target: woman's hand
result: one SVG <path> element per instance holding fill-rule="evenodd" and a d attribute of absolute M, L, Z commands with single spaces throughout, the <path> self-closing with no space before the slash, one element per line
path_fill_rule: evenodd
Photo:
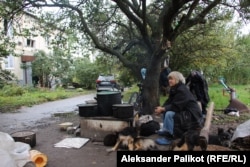
<path fill-rule="evenodd" d="M 155 112 L 156 115 L 158 115 L 162 113 L 163 111 L 164 113 L 165 108 L 163 107 L 159 106 L 157 107 L 156 107 L 154 112 Z"/>

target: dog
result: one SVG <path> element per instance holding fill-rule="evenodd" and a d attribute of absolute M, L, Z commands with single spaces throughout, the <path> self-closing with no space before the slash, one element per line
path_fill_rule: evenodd
<path fill-rule="evenodd" d="M 104 145 L 106 145 L 111 146 L 113 143 L 114 145 L 113 146 L 111 149 L 107 149 L 108 154 L 109 153 L 115 151 L 116 151 L 121 148 L 126 149 L 127 149 L 130 151 L 140 151 L 157 150 L 157 147 L 155 143 L 152 139 L 146 138 L 139 136 L 138 135 L 138 129 L 135 127 L 127 127 L 118 133 L 112 135 L 112 134 L 105 136 L 105 141 Z M 116 139 L 116 143 L 114 144 L 114 140 L 115 137 Z M 112 142 L 107 142 L 107 141 L 111 141 Z"/>
<path fill-rule="evenodd" d="M 136 127 L 127 127 L 125 128 L 119 132 L 114 136 L 110 135 L 110 136 L 107 135 L 105 141 L 109 140 L 109 137 L 113 140 L 115 136 L 116 138 L 116 142 L 114 146 L 110 149 L 106 150 L 109 152 L 115 151 L 122 147 L 125 148 L 129 148 L 127 149 L 132 151 L 134 148 L 134 144 L 133 146 L 134 140 L 138 135 L 138 131 Z"/>
<path fill-rule="evenodd" d="M 134 116 L 133 125 L 132 127 L 127 127 L 120 131 L 113 134 L 108 134 L 104 139 L 104 145 L 107 146 L 114 146 L 106 151 L 110 152 L 115 151 L 119 149 L 120 148 L 127 149 L 130 151 L 143 151 L 156 150 L 158 149 L 154 141 L 154 140 L 144 137 L 146 136 L 150 136 L 151 134 L 155 134 L 155 131 L 159 129 L 160 127 L 159 123 L 153 120 L 153 118 L 149 115 L 141 115 L 140 113 L 136 113 Z"/>
<path fill-rule="evenodd" d="M 221 146 L 227 147 L 231 147 L 231 139 L 233 136 L 235 129 L 231 127 L 229 127 L 226 131 L 222 128 L 218 128 L 218 132 L 216 136 L 215 135 L 211 135 L 209 136 L 209 140 L 208 144 L 220 145 Z"/>
<path fill-rule="evenodd" d="M 134 151 L 151 151 L 158 150 L 157 146 L 156 145 L 154 140 L 148 138 L 144 138 L 138 137 L 134 139 Z"/>
<path fill-rule="evenodd" d="M 118 133 L 113 133 L 111 134 L 107 134 L 104 138 L 103 142 L 104 146 L 114 146 L 116 144 L 118 136 Z"/>
<path fill-rule="evenodd" d="M 172 150 L 175 151 L 193 151 L 195 147 L 196 146 L 200 146 L 204 143 L 201 143 L 200 136 L 200 131 L 198 130 L 189 130 L 178 140 L 173 142 L 172 145 Z M 216 145 L 225 147 L 229 148 L 231 145 L 231 139 L 233 135 L 234 131 L 234 129 L 233 128 L 229 128 L 226 132 L 223 128 L 218 128 L 218 132 L 217 135 L 209 135 L 208 138 L 208 144 L 211 145 Z"/>

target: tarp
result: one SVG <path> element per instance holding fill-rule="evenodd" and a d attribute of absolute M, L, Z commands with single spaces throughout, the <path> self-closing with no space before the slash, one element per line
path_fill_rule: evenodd
<path fill-rule="evenodd" d="M 243 123 L 237 126 L 236 130 L 235 131 L 231 140 L 232 141 L 233 141 L 238 138 L 243 138 L 249 136 L 250 136 L 250 119 L 247 121 L 246 121 Z"/>
<path fill-rule="evenodd" d="M 3 167 L 23 167 L 27 162 L 31 161 L 30 158 L 29 150 L 31 149 L 30 145 L 22 142 L 15 142 L 13 138 L 8 134 L 3 132 L 0 132 L 0 166 Z"/>

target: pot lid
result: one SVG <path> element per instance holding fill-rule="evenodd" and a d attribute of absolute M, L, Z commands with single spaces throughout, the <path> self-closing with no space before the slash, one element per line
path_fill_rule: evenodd
<path fill-rule="evenodd" d="M 108 95 L 117 94 L 121 94 L 121 92 L 117 91 L 100 91 L 102 92 L 97 92 L 97 95 Z"/>
<path fill-rule="evenodd" d="M 113 107 L 133 107 L 133 105 L 129 104 L 113 104 Z"/>
<path fill-rule="evenodd" d="M 97 104 L 87 104 L 83 103 L 85 104 L 79 104 L 76 106 L 81 107 L 88 107 L 97 106 Z"/>

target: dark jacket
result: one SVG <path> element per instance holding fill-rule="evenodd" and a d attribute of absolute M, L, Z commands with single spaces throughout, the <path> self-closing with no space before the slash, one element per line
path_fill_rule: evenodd
<path fill-rule="evenodd" d="M 167 87 L 168 85 L 168 75 L 171 71 L 171 69 L 167 67 L 163 69 L 160 74 L 160 78 L 159 82 L 160 86 Z"/>
<path fill-rule="evenodd" d="M 169 97 L 165 102 L 163 106 L 165 107 L 165 111 L 172 111 L 176 112 L 175 116 L 174 117 L 174 135 L 178 137 L 182 135 L 181 134 L 190 129 L 197 129 L 202 128 L 203 125 L 202 112 L 196 100 L 185 84 L 181 83 L 179 83 L 173 87 L 171 87 L 169 95 Z M 185 117 L 190 117 L 186 119 Z M 186 112 L 185 113 L 185 114 L 182 113 Z"/>
<path fill-rule="evenodd" d="M 185 84 L 184 84 L 180 82 L 181 83 L 179 83 L 170 89 L 169 97 L 165 102 L 163 106 L 165 107 L 165 111 L 172 111 L 176 112 L 185 111 L 192 111 L 199 116 L 203 117 L 202 116 L 202 114 L 197 102 L 192 94 L 188 89 Z"/>
<path fill-rule="evenodd" d="M 200 101 L 203 107 L 203 110 L 205 110 L 207 106 L 207 105 L 210 100 L 208 92 L 208 85 L 206 80 L 202 74 L 198 71 L 193 71 L 186 79 L 186 84 L 189 84 L 190 90 L 196 98 L 197 101 Z"/>

